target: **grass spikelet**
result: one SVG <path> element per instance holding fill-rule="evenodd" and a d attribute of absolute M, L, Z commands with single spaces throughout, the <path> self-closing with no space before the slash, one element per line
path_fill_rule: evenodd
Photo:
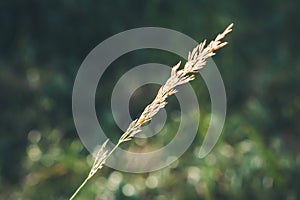
<path fill-rule="evenodd" d="M 227 45 L 227 42 L 223 42 L 221 41 L 226 35 L 232 31 L 233 24 L 230 24 L 222 33 L 218 34 L 214 40 L 212 40 L 206 47 L 206 40 L 205 40 L 194 48 L 191 52 L 189 52 L 187 61 L 184 65 L 182 69 L 179 69 L 181 65 L 181 61 L 179 62 L 172 68 L 170 76 L 163 86 L 161 86 L 156 96 L 152 102 L 146 107 L 142 113 L 139 118 L 131 122 L 127 129 L 125 133 L 123 133 L 118 142 L 111 150 L 106 150 L 106 146 L 109 140 L 106 140 L 104 144 L 100 148 L 98 152 L 94 163 L 87 177 L 74 193 L 71 197 L 70 200 L 74 199 L 78 193 L 87 182 L 104 166 L 105 162 L 110 156 L 119 146 L 121 144 L 132 139 L 135 135 L 142 131 L 141 127 L 146 123 L 152 120 L 153 117 L 158 113 L 160 109 L 164 108 L 167 104 L 167 98 L 177 92 L 176 87 L 183 84 L 187 83 L 195 79 L 195 76 L 192 74 L 198 73 L 198 71 L 206 65 L 207 59 L 215 55 L 215 51 Z"/>

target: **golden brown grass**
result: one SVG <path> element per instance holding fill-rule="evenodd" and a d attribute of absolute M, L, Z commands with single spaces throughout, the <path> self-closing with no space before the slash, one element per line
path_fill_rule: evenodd
<path fill-rule="evenodd" d="M 230 24 L 227 28 L 206 46 L 206 40 L 205 40 L 197 46 L 189 53 L 187 61 L 182 69 L 178 70 L 181 65 L 181 62 L 179 62 L 172 68 L 170 77 L 160 88 L 155 98 L 144 110 L 138 119 L 132 121 L 127 129 L 120 138 L 118 142 L 113 149 L 109 150 L 111 151 L 106 150 L 106 145 L 109 141 L 107 139 L 103 145 L 102 145 L 97 154 L 96 158 L 88 176 L 71 197 L 70 200 L 74 199 L 75 197 L 82 188 L 95 174 L 98 171 L 102 168 L 106 161 L 110 156 L 123 142 L 130 141 L 137 133 L 141 132 L 141 126 L 148 122 L 157 114 L 159 110 L 165 107 L 167 103 L 166 99 L 177 92 L 175 87 L 189 82 L 195 79 L 195 76 L 192 74 L 198 73 L 198 71 L 206 65 L 207 59 L 215 55 L 215 51 L 227 45 L 227 42 L 223 42 L 221 41 L 226 35 L 232 31 L 233 24 Z"/>

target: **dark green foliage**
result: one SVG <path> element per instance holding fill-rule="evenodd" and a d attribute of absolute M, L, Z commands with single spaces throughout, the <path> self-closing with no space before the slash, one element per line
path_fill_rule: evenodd
<path fill-rule="evenodd" d="M 300 39 L 300 22 L 299 18 L 300 4 L 295 0 L 285 2 L 279 1 L 157 1 L 66 1 L 5 1 L 0 2 L 0 174 L 0 199 L 66 199 L 71 195 L 88 173 L 92 158 L 82 145 L 76 132 L 72 117 L 71 95 L 74 79 L 81 63 L 90 50 L 108 37 L 125 30 L 138 27 L 155 26 L 168 28 L 183 32 L 197 40 L 211 39 L 231 22 L 235 23 L 234 30 L 227 38 L 229 45 L 218 52 L 214 59 L 221 73 L 226 87 L 228 102 L 228 111 L 225 128 L 219 141 L 209 156 L 203 159 L 196 158 L 209 119 L 210 103 L 207 89 L 200 78 L 192 84 L 197 93 L 201 106 L 201 117 L 199 133 L 193 144 L 181 158 L 168 168 L 156 172 L 137 175 L 117 172 L 106 167 L 79 193 L 78 199 L 151 199 L 284 199 L 293 200 L 300 199 L 300 155 L 299 150 L 300 114 L 300 56 Z M 110 108 L 110 97 L 113 86 L 121 75 L 133 66 L 150 62 L 154 62 L 172 65 L 183 59 L 167 52 L 155 50 L 142 50 L 129 53 L 121 57 L 112 64 L 101 80 L 106 84 L 105 90 L 100 88 L 97 93 L 96 104 L 99 120 L 104 129 L 114 134 L 110 138 L 114 141 L 121 135 L 121 131 L 115 124 L 112 118 Z M 138 103 L 137 107 L 131 102 L 132 115 L 137 115 L 144 105 L 139 105 L 144 99 L 136 99 Z M 171 113 L 177 107 L 177 101 L 172 99 L 166 110 Z M 169 132 L 176 131 L 177 124 L 171 122 L 166 125 Z M 161 143 L 169 142 L 174 135 L 168 134 Z M 132 141 L 123 148 L 135 147 L 139 145 Z M 124 196 L 129 194 L 133 187 L 134 193 L 130 196 Z M 155 138 L 148 140 L 155 145 Z"/>

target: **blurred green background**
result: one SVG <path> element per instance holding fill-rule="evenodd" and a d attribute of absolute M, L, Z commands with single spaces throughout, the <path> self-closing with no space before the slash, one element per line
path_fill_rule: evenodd
<path fill-rule="evenodd" d="M 0 142 L 0 199 L 18 200 L 45 199 L 56 200 L 67 199 L 79 185 L 88 173 L 93 160 L 78 138 L 73 121 L 71 98 L 73 85 L 77 71 L 84 58 L 94 47 L 107 38 L 122 31 L 139 27 L 152 26 L 163 27 L 176 30 L 188 35 L 196 40 L 211 39 L 231 22 L 235 23 L 234 32 L 227 37 L 229 45 L 218 52 L 214 59 L 222 75 L 227 92 L 228 110 L 225 127 L 220 139 L 211 153 L 204 160 L 197 157 L 210 117 L 210 102 L 207 90 L 200 77 L 192 84 L 197 93 L 201 106 L 201 118 L 199 132 L 193 144 L 180 159 L 167 168 L 152 173 L 138 174 L 122 173 L 106 167 L 92 179 L 79 195 L 77 199 L 147 199 L 162 200 L 175 199 L 280 199 L 293 200 L 300 199 L 300 154 L 299 150 L 300 112 L 300 39 L 299 1 L 294 0 L 286 1 L 218 1 L 214 0 L 184 1 L 175 0 L 171 1 L 154 0 L 150 1 L 82 1 L 60 0 L 45 1 L 29 0 L 25 1 L 1 0 L 0 5 Z M 109 101 L 113 85 L 123 73 L 132 67 L 143 63 L 154 62 L 172 65 L 182 58 L 166 52 L 154 50 L 140 50 L 123 56 L 111 65 L 102 79 L 107 88 L 97 93 L 96 105 L 98 113 L 99 121 L 106 131 L 116 133 L 110 136 L 113 140 L 119 137 L 121 133 L 112 119 Z M 133 116 L 137 116 L 153 96 L 158 87 L 151 84 L 147 90 L 140 88 L 141 97 L 136 96 L 132 99 L 130 107 Z M 122 147 L 126 149 L 148 144 L 135 139 Z M 171 132 L 177 131 L 171 119 L 166 125 Z M 176 107 L 176 100 L 167 105 L 167 111 L 172 113 L 172 105 Z M 173 135 L 167 135 L 152 141 L 163 139 L 171 141 Z M 145 95 L 149 100 L 144 101 Z"/>

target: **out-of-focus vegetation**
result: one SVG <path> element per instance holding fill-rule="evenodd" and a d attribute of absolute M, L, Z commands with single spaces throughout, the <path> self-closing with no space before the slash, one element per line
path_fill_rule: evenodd
<path fill-rule="evenodd" d="M 300 39 L 299 2 L 295 0 L 287 1 L 157 1 L 47 1 L 4 1 L 0 1 L 0 120 L 0 199 L 67 199 L 86 176 L 93 160 L 81 143 L 75 129 L 72 117 L 71 102 L 72 87 L 78 69 L 85 56 L 100 42 L 112 35 L 128 29 L 147 26 L 154 26 L 170 28 L 184 33 L 199 41 L 205 38 L 211 39 L 231 22 L 235 23 L 234 32 L 228 37 L 229 45 L 218 52 L 214 59 L 221 73 L 226 87 L 228 102 L 228 113 L 223 134 L 212 152 L 205 159 L 199 159 L 197 155 L 210 117 L 210 102 L 206 86 L 199 80 L 192 83 L 201 103 L 201 117 L 199 133 L 193 144 L 181 158 L 170 166 L 159 171 L 145 174 L 131 174 L 119 172 L 105 167 L 79 194 L 78 199 L 236 199 L 282 199 L 293 200 L 300 199 L 300 154 L 299 150 L 300 114 L 300 56 Z M 141 50 L 124 55 L 111 65 L 102 79 L 106 87 L 99 90 L 96 101 L 99 121 L 105 130 L 117 134 L 108 137 L 117 138 L 121 133 L 112 119 L 110 108 L 110 97 L 113 86 L 121 75 L 132 67 L 142 63 L 155 62 L 171 65 L 183 59 L 166 52 L 154 50 Z M 138 114 L 147 102 L 137 99 L 141 104 L 134 103 L 130 105 L 133 115 Z M 176 131 L 172 123 L 167 123 L 168 130 L 172 132 Z M 126 148 L 136 144 L 132 141 Z M 158 87 L 153 87 L 153 95 Z"/>

